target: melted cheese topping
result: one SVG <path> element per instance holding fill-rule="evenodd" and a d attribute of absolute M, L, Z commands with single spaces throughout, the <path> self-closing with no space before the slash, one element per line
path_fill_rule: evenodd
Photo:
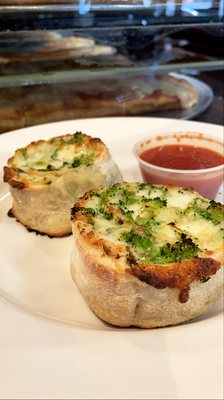
<path fill-rule="evenodd" d="M 107 153 L 107 148 L 100 139 L 91 138 L 91 137 L 80 132 L 76 132 L 77 133 L 52 138 L 47 141 L 42 140 L 35 142 L 33 142 L 24 148 L 21 148 L 16 151 L 14 156 L 8 162 L 8 166 L 14 170 L 15 174 L 14 179 L 26 182 L 32 181 L 33 184 L 39 185 L 52 183 L 55 180 L 65 171 L 74 169 L 81 166 L 86 167 L 90 166 L 104 155 Z"/>
<path fill-rule="evenodd" d="M 223 256 L 222 238 L 223 234 L 223 208 L 221 204 L 202 198 L 196 191 L 173 187 L 168 187 L 146 184 L 126 183 L 124 184 L 117 184 L 109 188 L 93 193 L 79 203 L 82 217 L 92 228 L 96 232 L 106 240 L 115 244 L 122 243 L 127 246 L 132 256 L 140 263 L 151 263 L 164 264 L 176 262 L 200 256 L 209 256 L 219 261 Z"/>

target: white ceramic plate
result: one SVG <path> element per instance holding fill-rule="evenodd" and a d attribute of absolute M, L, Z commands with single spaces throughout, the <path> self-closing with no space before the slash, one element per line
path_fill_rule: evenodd
<path fill-rule="evenodd" d="M 1 328 L 13 324 L 4 307 L 7 307 L 6 300 L 18 308 L 32 312 L 31 317 L 39 315 L 68 325 L 55 324 L 55 332 L 61 329 L 63 333 L 60 345 L 64 350 L 60 352 L 61 361 L 60 378 L 64 382 L 70 374 L 61 378 L 62 370 L 66 366 L 69 359 L 75 374 L 80 377 L 76 383 L 76 389 L 66 382 L 68 391 L 64 392 L 63 387 L 52 378 L 46 390 L 45 379 L 46 370 L 43 364 L 37 379 L 43 384 L 32 393 L 32 378 L 28 385 L 21 384 L 20 375 L 15 379 L 15 386 L 10 386 L 4 381 L 2 398 L 7 395 L 16 396 L 14 390 L 22 398 L 26 395 L 32 398 L 38 393 L 40 397 L 51 396 L 61 398 L 67 393 L 69 398 L 136 398 L 159 399 L 222 398 L 222 379 L 220 369 L 222 364 L 223 326 L 222 301 L 207 314 L 188 323 L 174 327 L 155 330 L 123 329 L 114 328 L 100 321 L 88 308 L 70 277 L 69 265 L 72 237 L 53 239 L 28 232 L 22 225 L 6 215 L 12 204 L 7 185 L 0 181 L 0 236 L 1 240 L 0 263 L 0 291 L 3 307 L 6 317 L 0 317 L 0 338 L 7 347 L 7 336 Z M 0 135 L 0 171 L 16 148 L 24 146 L 33 140 L 42 139 L 78 130 L 100 138 L 107 144 L 113 157 L 122 171 L 125 180 L 142 180 L 131 148 L 137 140 L 148 135 L 176 131 L 196 131 L 206 133 L 220 139 L 223 133 L 222 127 L 208 124 L 169 119 L 143 118 L 131 118 L 109 118 L 69 121 L 33 127 Z M 68 333 L 63 331 L 63 326 L 69 326 L 73 331 L 78 345 L 72 344 L 85 367 L 80 373 L 80 363 L 65 352 Z M 16 339 L 27 331 L 32 320 L 27 314 L 25 329 L 18 325 L 18 331 L 14 333 Z M 35 374 L 34 362 L 30 360 L 26 366 L 29 376 Z M 46 346 L 42 344 L 40 348 L 41 356 L 48 358 Z M 55 370 L 54 359 L 45 360 L 47 367 Z M 111 387 L 107 392 L 109 375 L 115 378 L 118 386 L 110 381 Z M 8 372 L 3 368 L 5 377 L 10 377 L 12 364 L 10 360 Z M 153 376 L 148 387 L 147 371 Z M 36 329 L 41 328 L 41 319 L 37 319 Z M 78 347 L 83 342 L 88 343 L 86 349 Z M 52 329 L 45 326 L 46 338 Z M 90 380 L 89 386 L 84 384 L 87 375 Z M 13 351 L 16 358 L 19 350 L 16 346 Z M 94 358 L 96 354 L 101 354 L 101 361 Z M 222 200 L 222 189 L 216 199 Z M 206 359 L 213 370 L 207 370 Z M 99 387 L 97 383 L 98 378 L 102 381 Z M 89 377 L 94 375 L 94 384 Z M 112 338 L 111 333 L 120 335 Z M 109 363 L 105 370 L 104 363 Z M 35 356 L 39 357 L 37 348 Z M 19 319 L 23 320 L 22 312 Z M 25 360 L 28 353 L 24 352 Z M 137 364 L 134 371 L 135 359 Z M 171 367 L 166 369 L 169 362 Z M 101 375 L 100 379 L 97 370 Z"/>
<path fill-rule="evenodd" d="M 7 184 L 2 187 L 4 193 L 1 197 L 1 216 L 0 235 L 3 239 L 4 245 L 0 255 L 1 264 L 0 275 L 0 293 L 11 302 L 47 317 L 71 324 L 94 329 L 112 329 L 104 324 L 92 313 L 79 293 L 70 276 L 69 261 L 72 243 L 72 236 L 65 238 L 53 239 L 28 232 L 23 226 L 7 216 L 7 211 L 11 208 L 12 200 L 7 191 Z M 79 130 L 101 138 L 108 146 L 113 157 L 121 169 L 125 180 L 141 180 L 137 164 L 132 152 L 132 148 L 135 142 L 143 136 L 171 131 L 189 130 L 200 131 L 204 133 L 211 133 L 211 128 L 207 125 L 193 123 L 188 123 L 172 120 L 165 120 L 146 118 L 118 118 L 108 119 L 101 119 L 64 122 L 35 127 L 13 132 L 0 136 L 1 149 L 5 151 L 2 157 L 3 165 L 16 148 L 23 146 L 36 139 L 45 139 L 59 134 L 72 132 Z M 221 137 L 222 129 L 217 126 L 212 126 L 212 132 L 214 136 Z"/>

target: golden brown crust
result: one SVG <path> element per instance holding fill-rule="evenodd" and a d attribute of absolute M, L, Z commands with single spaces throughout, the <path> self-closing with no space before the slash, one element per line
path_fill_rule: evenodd
<path fill-rule="evenodd" d="M 132 265 L 131 269 L 126 270 L 135 276 L 142 281 L 153 286 L 154 287 L 160 289 L 167 287 L 172 288 L 177 288 L 180 290 L 179 297 L 179 302 L 185 303 L 189 298 L 189 292 L 190 286 L 193 281 L 208 277 L 215 274 L 220 267 L 220 262 L 216 261 L 211 258 L 195 258 L 188 260 L 170 265 L 144 265 L 140 264 Z"/>
<path fill-rule="evenodd" d="M 5 183 L 6 181 L 6 183 L 12 180 L 12 179 L 14 175 L 14 170 L 13 170 L 9 167 L 8 166 L 4 166 L 3 169 L 3 179 Z"/>

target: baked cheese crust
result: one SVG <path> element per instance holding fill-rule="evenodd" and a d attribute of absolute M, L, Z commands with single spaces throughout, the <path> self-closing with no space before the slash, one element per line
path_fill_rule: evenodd
<path fill-rule="evenodd" d="M 205 199 L 193 190 L 170 186 L 151 185 L 144 183 L 120 183 L 96 192 L 90 190 L 72 209 L 72 227 L 74 238 L 74 244 L 71 260 L 71 273 L 73 278 L 90 307 L 104 321 L 120 326 L 135 326 L 147 328 L 177 324 L 200 315 L 209 309 L 221 295 L 223 288 L 223 206 L 219 203 Z"/>
<path fill-rule="evenodd" d="M 80 132 L 51 138 L 47 141 L 41 140 L 34 142 L 23 148 L 16 150 L 14 156 L 8 160 L 8 164 L 4 168 L 4 181 L 9 183 L 13 200 L 12 213 L 16 218 L 21 223 L 31 230 L 47 234 L 50 236 L 65 236 L 71 233 L 70 210 L 75 201 L 87 191 L 95 188 L 111 185 L 122 180 L 121 174 L 117 166 L 113 160 L 106 146 L 100 139 L 89 136 Z"/>

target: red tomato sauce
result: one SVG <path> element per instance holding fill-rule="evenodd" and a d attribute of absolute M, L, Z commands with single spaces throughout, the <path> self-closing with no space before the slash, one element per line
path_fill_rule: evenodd
<path fill-rule="evenodd" d="M 174 145 L 167 145 L 155 147 L 147 150 L 141 153 L 140 158 L 145 161 L 152 164 L 157 166 L 171 169 L 186 170 L 193 170 L 204 169 L 213 167 L 224 164 L 224 156 L 217 152 L 206 148 L 189 145 L 176 144 Z"/>

